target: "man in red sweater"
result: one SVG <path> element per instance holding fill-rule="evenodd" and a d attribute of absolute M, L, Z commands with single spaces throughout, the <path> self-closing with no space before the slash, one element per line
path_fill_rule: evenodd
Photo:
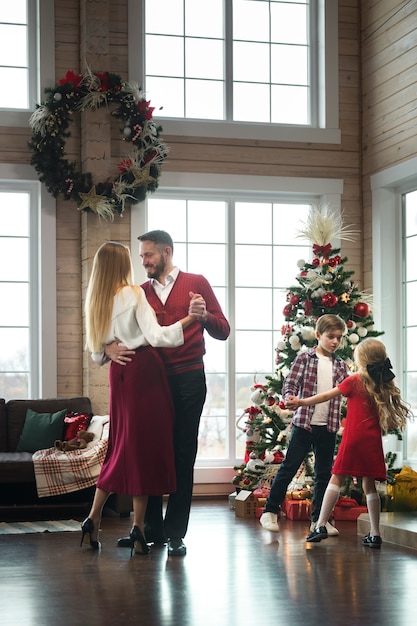
<path fill-rule="evenodd" d="M 194 467 L 197 451 L 199 424 L 206 396 L 206 384 L 203 357 L 205 353 L 204 329 L 215 339 L 226 340 L 230 332 L 229 324 L 223 313 L 209 282 L 201 275 L 182 272 L 173 263 L 173 240 L 166 231 L 154 230 L 138 237 L 140 241 L 140 255 L 149 280 L 142 285 L 148 300 L 155 311 L 159 324 L 165 326 L 173 323 L 190 313 L 198 316 L 200 324 L 193 324 L 184 330 L 184 344 L 174 349 L 159 348 L 164 360 L 173 396 L 175 415 L 174 440 L 177 486 L 177 491 L 169 496 L 164 518 L 161 497 L 150 497 L 145 518 L 146 541 L 164 545 L 168 539 L 168 556 L 186 556 L 186 547 L 183 541 L 187 530 L 191 505 Z M 130 351 L 114 342 L 106 348 L 106 355 L 123 366 L 130 361 Z M 130 538 L 120 538 L 117 545 L 130 546 Z M 190 302 L 191 294 L 200 296 Z"/>

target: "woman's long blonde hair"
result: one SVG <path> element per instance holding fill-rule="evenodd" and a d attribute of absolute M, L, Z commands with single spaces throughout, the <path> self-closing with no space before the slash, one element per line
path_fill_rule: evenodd
<path fill-rule="evenodd" d="M 138 289 L 133 287 L 133 268 L 129 249 L 121 243 L 113 241 L 108 241 L 100 246 L 95 255 L 91 275 L 87 289 L 85 305 L 86 333 L 86 348 L 92 352 L 98 352 L 102 351 L 110 327 L 114 298 L 118 290 L 128 285 L 132 285 L 138 298 Z"/>
<path fill-rule="evenodd" d="M 394 375 L 391 368 L 391 364 L 387 356 L 386 349 L 382 342 L 372 338 L 361 341 L 356 347 L 354 354 L 355 361 L 366 389 L 376 406 L 378 413 L 380 426 L 384 433 L 397 428 L 403 431 L 407 419 L 410 415 L 409 406 L 402 400 L 400 391 L 393 381 Z"/>

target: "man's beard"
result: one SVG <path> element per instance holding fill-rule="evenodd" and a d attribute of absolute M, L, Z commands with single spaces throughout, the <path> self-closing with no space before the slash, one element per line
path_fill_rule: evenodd
<path fill-rule="evenodd" d="M 161 254 L 159 262 L 154 266 L 152 268 L 146 269 L 147 275 L 148 278 L 152 278 L 158 280 L 163 273 L 165 269 L 166 265 L 162 256 Z"/>

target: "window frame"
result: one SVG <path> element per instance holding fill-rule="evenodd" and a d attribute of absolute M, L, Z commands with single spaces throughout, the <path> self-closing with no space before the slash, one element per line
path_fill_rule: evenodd
<path fill-rule="evenodd" d="M 237 122 L 201 121 L 165 118 L 158 118 L 158 122 L 162 125 L 165 135 L 178 135 L 198 137 L 212 137 L 234 139 L 247 139 L 336 144 L 341 144 L 341 131 L 339 127 L 339 90 L 338 67 L 338 3 L 331 0 L 315 0 L 311 9 L 316 11 L 319 31 L 322 35 L 316 51 L 319 56 L 317 64 L 319 84 L 317 98 L 319 108 L 318 115 L 318 127 L 311 127 L 271 124 L 256 124 Z M 144 56 L 143 49 L 144 9 L 145 0 L 128 0 L 128 37 L 129 79 L 143 86 L 144 80 Z M 138 49 L 143 53 L 138 55 Z"/>
<path fill-rule="evenodd" d="M 375 327 L 383 329 L 384 333 L 382 339 L 386 347 L 396 375 L 397 384 L 402 390 L 404 386 L 404 373 L 406 369 L 404 342 L 403 268 L 403 255 L 402 242 L 403 230 L 402 203 L 404 193 L 417 190 L 417 156 L 404 162 L 381 171 L 370 177 L 372 200 L 372 258 L 376 261 L 373 265 L 373 297 L 375 305 Z M 417 459 L 407 459 L 407 429 L 403 441 L 403 453 L 404 463 L 417 470 Z"/>
<path fill-rule="evenodd" d="M 30 115 L 34 111 L 36 103 L 40 102 L 41 85 L 54 84 L 55 80 L 55 43 L 54 39 L 55 23 L 54 0 L 29 0 L 28 5 L 28 36 L 29 42 L 28 46 L 29 64 L 29 98 L 32 103 L 28 110 L 16 109 L 0 109 L 0 126 L 28 128 Z"/>
<path fill-rule="evenodd" d="M 341 211 L 341 198 L 343 191 L 343 179 L 320 179 L 281 177 L 204 174 L 165 172 L 160 184 L 153 196 L 182 195 L 188 197 L 199 196 L 222 197 L 233 195 L 234 200 L 247 199 L 251 196 L 257 200 L 284 202 L 289 200 L 306 202 L 314 199 L 322 206 L 329 206 L 336 211 Z M 234 397 L 228 399 L 227 413 L 228 419 L 228 436 L 230 443 L 230 458 L 210 461 L 203 459 L 197 460 L 195 467 L 195 483 L 229 483 L 235 474 L 233 467 L 243 461 L 236 454 L 236 425 L 233 417 L 236 413 L 236 402 Z M 135 206 L 131 213 L 131 247 L 135 281 L 141 283 L 148 280 L 139 259 L 137 235 L 147 231 L 146 201 Z M 229 350 L 227 374 L 230 378 L 230 364 L 234 372 L 234 334 L 233 330 L 234 304 L 229 293 L 228 302 L 228 316 L 231 323 L 231 334 L 228 340 Z M 229 379 L 229 389 L 234 389 L 233 382 Z M 271 355 L 275 347 L 271 345 Z M 277 321 L 277 329 L 281 323 Z M 334 245 L 340 245 L 337 240 Z"/>

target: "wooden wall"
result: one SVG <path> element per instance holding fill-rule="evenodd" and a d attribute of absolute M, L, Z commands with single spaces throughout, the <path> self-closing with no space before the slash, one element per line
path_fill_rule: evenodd
<path fill-rule="evenodd" d="M 416 132 L 417 120 L 417 39 L 416 35 L 417 15 L 417 2 L 413 0 L 368 0 L 361 3 L 361 46 L 362 68 L 362 174 L 364 225 L 364 275 L 365 287 L 372 288 L 372 264 L 379 261 L 372 258 L 372 226 L 370 178 L 373 174 L 416 156 L 417 152 Z"/>
<path fill-rule="evenodd" d="M 373 11 L 366 12 L 365 5 L 376 6 L 393 4 L 390 0 L 360 3 L 360 0 L 339 0 L 339 85 L 341 145 L 327 145 L 257 141 L 221 140 L 163 136 L 171 149 L 169 163 L 165 165 L 166 171 L 334 178 L 345 180 L 342 202 L 346 222 L 362 232 L 361 126 L 360 15 L 364 21 Z M 82 294 L 88 272 L 88 261 L 99 237 L 129 238 L 128 226 L 116 225 L 116 236 L 111 228 L 96 221 L 94 225 L 86 223 L 85 215 L 81 217 L 74 204 L 58 199 L 57 206 L 58 383 L 58 394 L 62 396 L 89 393 L 89 374 L 83 352 Z M 91 59 L 103 64 L 92 68 L 97 71 L 110 70 L 127 78 L 127 0 L 55 0 L 56 80 L 64 76 L 67 70 L 84 71 L 86 61 L 91 64 Z M 27 130 L 2 128 L 0 132 L 0 161 L 28 163 L 31 157 L 25 144 L 31 134 Z M 102 57 L 97 47 L 90 48 L 79 18 L 90 8 L 94 9 L 98 27 L 102 28 L 105 19 L 109 35 L 108 49 Z M 349 257 L 349 265 L 355 272 L 355 277 L 362 286 L 363 275 L 363 241 L 359 235 L 357 242 L 343 242 L 343 253 Z M 68 152 L 78 159 L 80 153 L 79 128 L 75 127 L 68 143 Z M 92 401 L 97 412 L 106 411 L 104 390 Z M 106 389 L 106 368 L 102 368 L 102 389 Z M 381 146 L 375 152 L 373 164 L 377 166 L 377 155 L 382 155 Z M 14 134 L 13 150 L 10 150 L 10 134 Z M 382 134 L 380 115 L 376 129 Z M 369 232 L 365 243 L 369 245 Z"/>

